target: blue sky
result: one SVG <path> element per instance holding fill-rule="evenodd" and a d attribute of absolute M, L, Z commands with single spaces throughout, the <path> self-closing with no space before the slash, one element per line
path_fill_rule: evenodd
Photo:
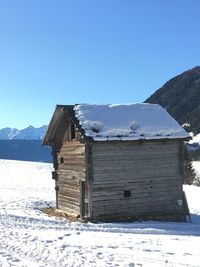
<path fill-rule="evenodd" d="M 199 65 L 200 55 L 200 0 L 194 0 L 44 0 L 0 0 L 0 104 L 0 128 L 9 126 L 21 129 L 29 125 L 38 126 L 49 122 L 56 104 L 91 103 L 119 103 L 142 102 L 159 88 L 168 80 L 184 71 Z"/>

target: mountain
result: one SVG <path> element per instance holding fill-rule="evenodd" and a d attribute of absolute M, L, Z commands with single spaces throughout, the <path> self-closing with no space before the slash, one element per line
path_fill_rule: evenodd
<path fill-rule="evenodd" d="M 0 129 L 0 140 L 37 140 L 41 140 L 43 137 L 47 129 L 47 126 L 45 125 L 42 126 L 37 128 L 30 126 L 24 129 L 20 130 L 13 128 L 11 128 L 7 127 L 7 128 Z"/>
<path fill-rule="evenodd" d="M 147 103 L 156 103 L 161 105 L 181 124 L 189 125 L 188 130 L 194 132 L 195 134 L 200 133 L 200 66 L 196 66 L 198 67 L 193 68 L 171 79 L 166 83 L 152 95 L 144 101 Z"/>
<path fill-rule="evenodd" d="M 6 128 L 0 129 L 0 158 L 3 159 L 19 160 L 28 161 L 47 162 L 51 162 L 51 149 L 47 146 L 42 146 L 42 140 L 45 133 L 47 129 L 46 125 L 37 128 L 30 126 L 24 129 L 20 130 L 13 128 Z"/>
<path fill-rule="evenodd" d="M 0 129 L 0 139 L 13 139 L 13 137 L 17 135 L 19 131 L 20 130 L 18 130 L 14 128 L 5 127 L 7 128 Z"/>

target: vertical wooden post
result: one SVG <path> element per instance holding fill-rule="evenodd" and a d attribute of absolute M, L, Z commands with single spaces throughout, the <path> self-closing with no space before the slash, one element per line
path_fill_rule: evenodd
<path fill-rule="evenodd" d="M 88 205 L 87 212 L 86 216 L 90 218 L 92 217 L 92 182 L 93 178 L 92 167 L 92 145 L 90 143 L 86 143 L 85 150 L 85 154 L 86 160 L 85 158 L 86 169 L 86 173 L 87 191 L 87 197 Z"/>

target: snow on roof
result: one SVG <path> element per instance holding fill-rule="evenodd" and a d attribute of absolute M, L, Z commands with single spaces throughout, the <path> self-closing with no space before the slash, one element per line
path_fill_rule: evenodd
<path fill-rule="evenodd" d="M 129 140 L 152 139 L 163 139 L 184 138 L 188 138 L 189 134 L 172 118 L 166 110 L 159 105 L 155 104 L 129 104 L 107 105 L 91 105 L 87 104 L 77 105 L 74 107 L 75 115 L 85 132 L 86 136 L 91 137 L 96 141 L 117 140 Z"/>

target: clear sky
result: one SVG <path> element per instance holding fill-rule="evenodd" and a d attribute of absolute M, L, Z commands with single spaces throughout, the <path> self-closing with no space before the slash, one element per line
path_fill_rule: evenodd
<path fill-rule="evenodd" d="M 43 124 L 48 124 L 56 104 L 93 103 L 119 103 L 142 102 L 164 84 L 170 78 L 198 65 L 200 61 L 200 0 L 194 0 L 0 0 L 0 128 L 7 127 L 24 128 L 31 124 L 37 127 Z"/>

